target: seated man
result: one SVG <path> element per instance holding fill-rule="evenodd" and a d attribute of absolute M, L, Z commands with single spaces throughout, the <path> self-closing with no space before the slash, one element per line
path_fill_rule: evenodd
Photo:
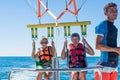
<path fill-rule="evenodd" d="M 54 56 L 53 53 L 54 52 L 55 52 L 54 42 L 52 41 L 51 45 L 53 46 L 47 46 L 48 42 L 48 39 L 44 37 L 43 36 L 40 42 L 41 46 L 41 48 L 38 48 L 38 50 L 36 54 L 34 53 L 35 51 L 35 44 L 34 40 L 32 46 L 33 44 L 32 57 L 34 60 L 37 56 L 38 58 L 38 62 L 36 62 L 36 65 L 40 65 L 36 68 L 40 69 L 41 68 L 45 69 L 43 68 L 51 68 L 52 62 L 52 57 Z M 38 77 L 37 75 L 37 80 L 42 80 L 42 75 L 45 74 L 45 80 L 50 80 L 50 78 L 52 75 L 52 73 L 51 72 L 45 73 L 47 72 L 39 72 Z"/>
<path fill-rule="evenodd" d="M 83 68 L 87 67 L 86 56 L 86 52 L 90 55 L 94 55 L 94 51 L 93 50 L 84 38 L 83 38 L 82 42 L 86 44 L 86 48 L 82 43 L 78 42 L 80 41 L 80 37 L 78 33 L 73 33 L 71 37 L 71 39 L 72 43 L 69 45 L 69 49 L 68 53 L 69 57 L 69 68 Z M 86 72 L 85 71 L 83 72 L 70 72 L 71 78 L 73 80 L 78 80 L 78 79 L 82 80 L 86 80 Z M 66 57 L 66 53 L 67 39 L 64 43 L 64 48 L 63 46 L 62 54 L 61 54 L 63 61 Z"/>

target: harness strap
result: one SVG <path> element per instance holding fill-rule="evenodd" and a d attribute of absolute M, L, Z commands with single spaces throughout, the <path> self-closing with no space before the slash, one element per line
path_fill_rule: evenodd
<path fill-rule="evenodd" d="M 86 50 L 85 43 L 83 43 L 84 49 L 84 51 L 85 61 L 87 61 L 86 56 Z M 87 63 L 86 64 L 87 66 Z"/>
<path fill-rule="evenodd" d="M 45 56 L 51 56 L 53 55 L 44 54 L 42 55 L 40 55 L 40 57 Z"/>
<path fill-rule="evenodd" d="M 70 56 L 80 56 L 87 57 L 83 54 L 79 55 L 81 54 L 73 54 Z"/>
<path fill-rule="evenodd" d="M 77 48 L 76 49 L 72 49 L 69 51 L 78 50 L 82 50 L 83 51 L 85 49 Z"/>
<path fill-rule="evenodd" d="M 51 53 L 50 50 L 50 46 L 48 46 L 48 50 L 49 56 L 49 60 L 51 60 L 51 56 L 53 56 L 49 53 Z"/>
<path fill-rule="evenodd" d="M 85 60 L 72 60 L 72 62 L 85 62 Z"/>

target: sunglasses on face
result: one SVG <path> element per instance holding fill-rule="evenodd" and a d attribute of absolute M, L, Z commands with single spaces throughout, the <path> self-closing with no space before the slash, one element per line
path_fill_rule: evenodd
<path fill-rule="evenodd" d="M 48 44 L 48 42 L 41 42 L 41 44 Z"/>

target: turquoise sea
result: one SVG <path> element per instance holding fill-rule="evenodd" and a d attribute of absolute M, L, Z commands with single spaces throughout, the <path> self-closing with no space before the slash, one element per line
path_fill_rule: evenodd
<path fill-rule="evenodd" d="M 30 58 L 32 57 L 0 57 L 0 80 L 8 80 L 8 75 L 11 69 L 18 68 L 24 68 L 31 69 L 35 69 L 35 61 Z M 35 80 L 35 78 L 37 74 L 36 72 L 16 72 L 12 74 L 12 80 Z M 88 66 L 91 67 L 95 67 L 95 66 L 99 59 L 98 57 L 89 57 L 87 58 L 88 64 Z M 70 80 L 70 76 L 69 76 L 68 72 L 61 72 L 60 75 L 60 80 Z M 94 71 L 88 71 L 87 78 L 87 80 L 94 80 Z M 59 67 L 62 68 L 66 68 L 66 60 L 64 60 L 64 61 L 59 58 L 61 57 L 57 58 L 59 59 L 59 63 L 60 63 Z M 119 76 L 118 80 L 120 80 L 120 73 Z M 119 67 L 119 73 L 120 71 L 120 65 Z"/>

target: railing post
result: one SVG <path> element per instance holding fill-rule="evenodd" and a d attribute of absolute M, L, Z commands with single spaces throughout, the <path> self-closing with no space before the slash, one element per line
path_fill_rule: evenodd
<path fill-rule="evenodd" d="M 59 69 L 59 65 L 57 57 L 53 57 L 52 60 L 52 69 Z M 53 72 L 53 80 L 60 80 L 59 73 L 59 71 L 55 72 Z"/>
<path fill-rule="evenodd" d="M 11 80 L 11 76 L 13 72 L 14 71 L 10 71 L 9 75 L 8 76 L 8 80 Z"/>

